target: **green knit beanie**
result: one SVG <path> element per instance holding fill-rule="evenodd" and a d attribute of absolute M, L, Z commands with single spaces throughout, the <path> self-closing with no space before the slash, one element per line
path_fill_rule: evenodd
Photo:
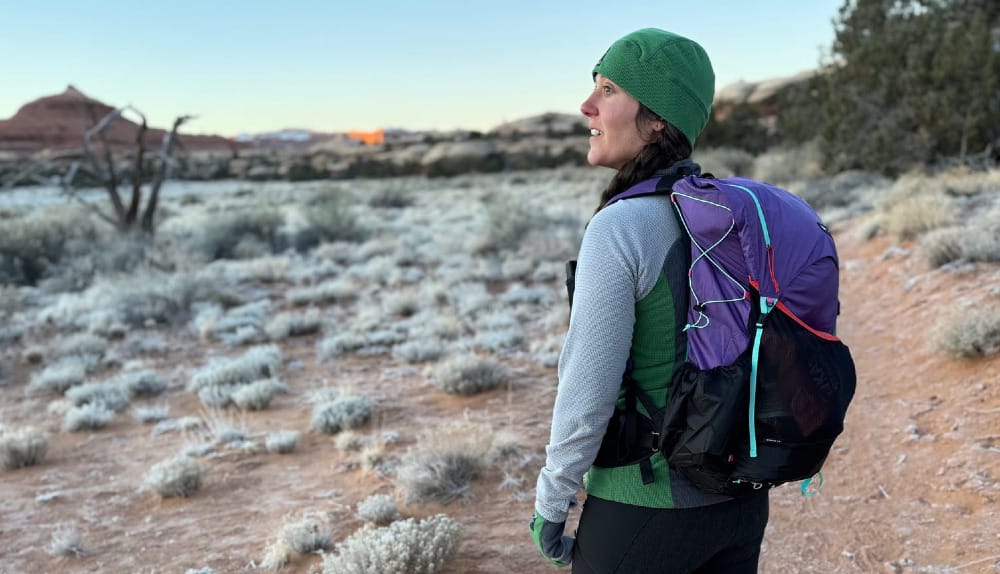
<path fill-rule="evenodd" d="M 599 73 L 608 78 L 656 114 L 679 129 L 693 145 L 708 121 L 713 100 L 715 78 L 711 63 L 704 49 L 694 41 L 660 29 L 646 28 L 631 33 L 616 41 L 607 51 L 592 71 L 595 76 Z"/>

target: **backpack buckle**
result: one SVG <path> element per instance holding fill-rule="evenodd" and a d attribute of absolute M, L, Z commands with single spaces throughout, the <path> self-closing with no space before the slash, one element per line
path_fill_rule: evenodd
<path fill-rule="evenodd" d="M 659 452 L 658 444 L 659 442 L 660 433 L 654 431 L 650 431 L 650 435 L 652 436 L 652 442 L 651 446 L 652 452 Z"/>

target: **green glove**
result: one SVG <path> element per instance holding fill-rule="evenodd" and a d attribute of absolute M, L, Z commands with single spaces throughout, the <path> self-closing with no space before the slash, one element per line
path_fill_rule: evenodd
<path fill-rule="evenodd" d="M 529 526 L 533 540 L 540 551 L 551 563 L 558 567 L 565 567 L 571 563 L 574 543 L 574 538 L 563 535 L 565 527 L 565 522 L 555 523 L 546 521 L 536 510 L 533 514 L 531 522 Z"/>

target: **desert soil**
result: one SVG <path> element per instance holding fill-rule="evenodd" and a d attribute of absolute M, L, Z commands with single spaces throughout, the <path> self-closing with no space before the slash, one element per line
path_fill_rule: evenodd
<path fill-rule="evenodd" d="M 761 557 L 761 572 L 845 573 L 1000 572 L 1000 358 L 956 360 L 935 349 L 936 322 L 948 309 L 998 303 L 999 269 L 987 266 L 931 271 L 907 245 L 896 246 L 887 238 L 861 241 L 857 221 L 835 225 L 842 266 L 840 334 L 854 352 L 860 382 L 845 428 L 824 469 L 826 481 L 819 495 L 803 498 L 795 484 L 781 487 L 771 493 L 771 516 Z M 21 348 L 5 349 L 11 382 L 0 390 L 0 419 L 9 426 L 34 424 L 54 430 L 47 457 L 41 465 L 0 474 L 0 574 L 101 572 L 116 573 L 176 573 L 210 566 L 216 573 L 252 571 L 286 519 L 310 510 L 328 513 L 338 525 L 333 539 L 341 540 L 361 525 L 353 506 L 372 493 L 396 493 L 392 478 L 361 469 L 356 454 L 336 449 L 333 436 L 304 432 L 295 453 L 285 455 L 227 450 L 207 462 L 211 468 L 200 491 L 188 499 L 162 499 L 138 489 L 147 468 L 187 445 L 202 442 L 197 432 L 152 435 L 149 428 L 120 413 L 108 428 L 88 433 L 58 433 L 58 420 L 46 414 L 46 400 L 24 397 L 23 388 L 35 367 L 20 362 Z M 443 511 L 464 524 L 464 542 L 445 572 L 548 572 L 554 570 L 536 553 L 528 534 L 535 476 L 542 460 L 555 388 L 555 371 L 526 360 L 512 366 L 515 382 L 507 388 L 468 398 L 448 396 L 426 383 L 422 370 L 386 357 L 349 357 L 332 366 L 316 362 L 315 337 L 292 338 L 282 343 L 289 394 L 279 396 L 269 410 L 244 415 L 207 413 L 183 386 L 208 351 L 228 352 L 196 340 L 181 327 L 169 335 L 169 349 L 153 356 L 151 366 L 169 375 L 172 386 L 163 399 L 173 416 L 199 415 L 248 428 L 253 438 L 278 429 L 308 430 L 312 411 L 302 398 L 310 390 L 338 384 L 356 388 L 379 401 L 379 415 L 367 431 L 396 433 L 389 456 L 399 456 L 423 428 L 465 417 L 514 433 L 533 459 L 512 473 L 522 486 L 513 489 L 496 468 L 474 483 L 468 503 L 400 505 L 403 516 L 424 517 Z M 59 524 L 72 524 L 83 535 L 84 555 L 54 558 L 45 551 Z M 318 572 L 320 556 L 296 556 L 283 573 Z"/>

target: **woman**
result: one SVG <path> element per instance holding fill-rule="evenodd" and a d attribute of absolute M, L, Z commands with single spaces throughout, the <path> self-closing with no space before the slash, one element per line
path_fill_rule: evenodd
<path fill-rule="evenodd" d="M 660 178 L 657 188 L 701 171 L 690 159 L 693 144 L 708 121 L 714 92 L 714 74 L 707 54 L 696 42 L 659 29 L 641 29 L 614 42 L 593 70 L 594 90 L 580 107 L 592 130 L 587 163 L 617 169 L 585 233 L 578 257 L 570 323 L 559 365 L 559 381 L 546 463 L 538 478 L 535 510 L 530 529 L 540 551 L 557 566 L 573 565 L 573 572 L 733 572 L 756 572 L 768 510 L 767 493 L 738 499 L 702 492 L 658 454 L 629 443 L 624 414 L 626 400 L 635 401 L 635 393 L 626 392 L 633 383 L 661 409 L 665 403 L 668 385 L 685 360 L 686 342 L 683 330 L 687 310 L 689 245 L 668 198 L 662 194 L 611 202 L 613 197 L 646 180 Z M 563 534 L 568 511 L 585 480 L 588 494 L 575 540 Z"/>

